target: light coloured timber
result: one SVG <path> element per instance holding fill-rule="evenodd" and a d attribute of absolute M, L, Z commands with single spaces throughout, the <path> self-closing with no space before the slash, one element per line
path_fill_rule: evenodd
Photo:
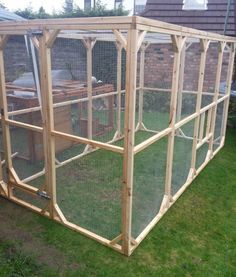
<path fill-rule="evenodd" d="M 115 36 L 117 41 L 121 44 L 124 49 L 127 50 L 127 40 L 122 33 L 118 30 L 114 29 L 113 32 Z"/>
<path fill-rule="evenodd" d="M 5 36 L 0 36 L 0 104 L 1 118 L 2 136 L 4 151 L 4 155 L 6 163 L 7 175 L 7 182 L 11 181 L 10 180 L 9 175 L 9 170 L 12 169 L 12 160 L 11 155 L 12 157 L 11 148 L 10 131 L 9 127 L 6 122 L 8 119 L 8 112 L 7 101 L 5 85 L 5 78 L 4 63 L 3 50 L 7 42 L 8 36 L 3 35 Z M 10 198 L 12 195 L 12 190 L 10 186 L 8 186 L 8 197 Z"/>
<path fill-rule="evenodd" d="M 92 101 L 92 51 L 94 46 L 96 42 L 96 40 L 91 38 L 87 38 L 83 40 L 84 45 L 86 49 L 87 57 L 87 93 L 88 97 L 87 108 L 88 109 L 87 113 L 88 113 L 87 125 L 88 135 L 87 133 L 88 139 L 92 139 L 93 125 L 93 120 Z"/>
<path fill-rule="evenodd" d="M 198 143 L 199 131 L 200 118 L 201 118 L 200 112 L 202 100 L 203 83 L 204 83 L 205 74 L 206 60 L 207 52 L 209 45 L 210 41 L 201 39 L 200 42 L 201 49 L 200 64 L 199 74 L 198 81 L 198 91 L 196 103 L 196 108 L 195 110 L 197 114 L 197 117 L 195 118 L 194 127 L 193 141 L 192 150 L 191 169 L 189 170 L 192 170 L 193 174 L 195 174 L 196 168 L 196 160 Z M 201 127 L 202 128 L 204 128 L 204 122 Z"/>
<path fill-rule="evenodd" d="M 140 129 L 142 127 L 143 121 L 143 107 L 144 87 L 144 82 L 145 64 L 145 58 L 146 44 L 145 44 L 141 46 L 140 53 L 140 69 L 139 84 L 140 88 L 139 93 L 139 103 L 138 120 L 138 125 L 136 129 Z"/>
<path fill-rule="evenodd" d="M 45 186 L 47 194 L 50 196 L 50 205 L 49 212 L 51 218 L 55 218 L 55 210 L 54 208 L 57 203 L 56 198 L 56 180 L 55 157 L 55 138 L 50 134 L 54 128 L 53 102 L 52 93 L 51 65 L 51 49 L 47 46 L 47 42 L 50 37 L 50 33 L 45 29 L 42 36 L 39 39 L 39 50 L 40 70 L 40 74 L 42 101 L 42 106 L 43 126 L 44 130 L 43 135 L 43 141 L 45 160 Z"/>
<path fill-rule="evenodd" d="M 85 98 L 82 98 L 71 100 L 55 103 L 53 104 L 53 108 L 56 108 L 65 106 L 74 104 L 79 103 L 87 102 L 88 101 L 88 97 L 83 97 Z M 40 111 L 42 107 L 38 106 L 36 107 L 30 108 L 18 110 L 13 111 L 9 112 L 8 113 L 9 116 L 17 115 L 21 115 L 33 112 Z M 113 95 L 117 95 L 118 93 L 116 90 L 115 92 L 103 93 L 104 94 L 95 95 L 91 96 L 92 100 L 101 98 L 105 98 Z M 126 92 L 125 91 L 125 90 L 121 90 L 121 94 Z"/>
<path fill-rule="evenodd" d="M 18 152 L 16 152 L 12 154 L 11 157 L 12 159 L 18 155 Z M 7 162 L 6 161 L 5 159 L 3 160 L 0 159 L 0 164 L 3 165 Z M 0 170 L 0 181 L 2 180 L 1 176 L 2 177 L 1 173 L 2 173 Z M 1 155 L 0 153 L 0 157 L 1 159 Z M 0 165 L 0 169 L 1 171 L 1 167 Z"/>
<path fill-rule="evenodd" d="M 231 43 L 230 47 L 230 51 L 228 68 L 226 84 L 226 89 L 225 93 L 229 96 L 224 102 L 223 115 L 223 119 L 221 131 L 222 142 L 224 145 L 227 122 L 228 113 L 230 96 L 231 91 L 231 87 L 233 74 L 234 65 L 235 57 L 235 52 L 236 44 L 232 43 Z"/>
<path fill-rule="evenodd" d="M 200 124 L 198 138 L 201 142 L 202 141 L 204 134 L 204 130 L 206 117 L 206 113 L 205 112 L 201 114 L 200 117 Z"/>
<path fill-rule="evenodd" d="M 124 150 L 122 147 L 117 146 L 108 144 L 109 143 L 98 142 L 100 141 L 90 140 L 85 138 L 72 135 L 57 131 L 53 130 L 51 134 L 56 137 L 69 140 L 76 142 L 82 143 L 83 144 L 87 144 L 93 147 L 98 147 L 103 149 L 108 150 L 122 154 L 123 154 Z"/>
<path fill-rule="evenodd" d="M 181 58 L 179 72 L 179 83 L 178 87 L 177 104 L 177 109 L 176 120 L 177 122 L 180 121 L 181 117 L 182 109 L 182 98 L 184 81 L 185 67 L 186 48 L 186 43 L 185 43 L 181 52 Z"/>
<path fill-rule="evenodd" d="M 226 42 L 219 42 L 218 47 L 218 52 L 219 52 L 218 56 L 218 60 L 216 76 L 215 88 L 213 100 L 214 103 L 217 104 L 217 101 L 219 97 L 220 84 L 221 78 L 222 67 L 224 51 L 226 44 Z M 217 105 L 216 105 L 209 111 L 210 123 L 210 130 L 209 132 L 213 134 L 209 142 L 209 153 L 212 157 L 213 153 L 213 145 L 215 129 L 216 121 L 217 109 Z"/>
<path fill-rule="evenodd" d="M 123 47 L 121 43 L 119 42 L 116 43 L 117 55 L 117 136 L 120 137 L 121 135 L 121 98 L 122 92 L 121 88 L 122 84 L 122 51 Z"/>
<path fill-rule="evenodd" d="M 123 185 L 122 208 L 122 234 L 123 238 L 122 243 L 122 249 L 124 254 L 128 256 L 131 254 L 131 238 L 132 206 L 133 182 L 134 153 L 134 145 L 135 123 L 135 114 L 136 92 L 136 85 L 137 63 L 137 53 L 138 31 L 134 29 L 128 31 L 127 45 L 126 68 L 126 77 L 125 112 L 124 144 L 123 172 Z"/>
<path fill-rule="evenodd" d="M 171 197 L 172 191 L 171 193 L 172 174 L 173 166 L 174 150 L 175 128 L 176 119 L 177 103 L 179 84 L 180 79 L 179 78 L 180 71 L 181 65 L 181 52 L 183 51 L 186 40 L 186 37 L 176 36 L 172 36 L 172 40 L 174 51 L 175 51 L 174 56 L 174 60 L 172 80 L 172 89 L 170 105 L 169 128 L 171 128 L 171 132 L 168 135 L 167 158 L 166 167 L 165 190 L 165 194 L 168 198 L 170 200 L 165 203 L 169 205 Z"/>

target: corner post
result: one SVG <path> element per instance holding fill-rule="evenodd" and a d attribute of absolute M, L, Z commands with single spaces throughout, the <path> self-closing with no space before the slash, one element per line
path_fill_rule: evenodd
<path fill-rule="evenodd" d="M 135 124 L 136 85 L 137 63 L 137 53 L 138 31 L 137 29 L 132 28 L 128 30 L 127 47 L 126 74 L 126 81 L 125 104 L 125 126 L 124 133 L 125 131 L 124 142 L 123 171 L 123 184 L 122 217 L 122 249 L 124 254 L 128 256 L 131 254 L 131 240 L 132 242 L 131 233 L 132 209 L 133 187 L 133 180 L 134 158 L 134 146 Z"/>

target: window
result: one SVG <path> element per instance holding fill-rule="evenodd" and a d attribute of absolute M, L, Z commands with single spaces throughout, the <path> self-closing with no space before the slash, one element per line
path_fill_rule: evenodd
<path fill-rule="evenodd" d="M 145 10 L 146 4 L 147 1 L 145 0 L 135 0 L 134 3 L 134 14 L 139 14 Z"/>
<path fill-rule="evenodd" d="M 121 8 L 122 6 L 122 0 L 115 0 L 114 4 L 114 8 L 117 9 Z"/>
<path fill-rule="evenodd" d="M 183 10 L 207 10 L 207 0 L 183 0 Z"/>

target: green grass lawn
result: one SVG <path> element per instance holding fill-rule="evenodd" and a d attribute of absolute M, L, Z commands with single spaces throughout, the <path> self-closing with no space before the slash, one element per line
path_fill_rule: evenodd
<path fill-rule="evenodd" d="M 131 257 L 127 258 L 91 240 L 56 223 L 0 198 L 0 276 L 143 276 L 236 276 L 236 203 L 235 199 L 236 191 L 236 129 L 232 129 L 228 131 L 225 148 L 216 156 L 171 209 L 136 250 Z M 104 199 L 108 196 L 101 194 L 99 199 Z M 109 197 L 115 197 L 112 193 Z"/>

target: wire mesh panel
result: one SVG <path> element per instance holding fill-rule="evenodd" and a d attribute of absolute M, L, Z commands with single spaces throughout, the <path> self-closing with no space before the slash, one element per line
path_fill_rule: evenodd
<path fill-rule="evenodd" d="M 54 110 L 54 114 L 55 130 L 71 134 L 87 137 L 87 131 L 84 127 L 83 120 L 87 122 L 88 111 L 87 96 L 87 73 L 86 66 L 87 68 L 86 49 L 82 40 L 58 37 L 55 41 L 51 50 L 51 65 L 52 87 Z M 83 99 L 83 102 L 78 102 L 79 99 Z M 82 123 L 80 124 L 79 119 Z"/>
<path fill-rule="evenodd" d="M 196 105 L 198 86 L 199 73 L 200 59 L 200 41 L 194 41 L 191 39 L 187 39 L 181 54 L 181 64 L 179 72 L 179 76 L 180 82 L 179 80 L 178 96 L 177 103 L 176 120 L 177 122 L 186 117 L 194 113 L 196 109 Z"/>
<path fill-rule="evenodd" d="M 176 133 L 174 145 L 173 167 L 172 174 L 172 195 L 173 195 L 184 185 L 188 178 L 190 172 L 191 164 L 192 152 L 193 140 L 194 120 L 192 120 L 180 128 L 176 130 Z"/>
<path fill-rule="evenodd" d="M 171 37 L 168 35 L 164 35 L 156 33 L 147 33 L 144 39 L 144 43 L 139 52 L 138 61 L 138 71 L 137 86 L 139 89 L 137 94 L 136 123 L 139 128 L 155 132 L 161 131 L 167 127 L 169 123 L 170 95 L 172 79 L 173 59 L 173 51 L 171 41 Z M 146 42 L 151 39 L 155 39 L 154 43 L 150 44 Z"/>
<path fill-rule="evenodd" d="M 206 160 L 209 149 L 209 143 L 205 142 L 207 143 L 205 143 L 198 148 L 196 154 L 196 169 L 199 169 L 200 167 Z"/>
<path fill-rule="evenodd" d="M 117 86 L 117 50 L 116 43 L 112 41 L 111 42 L 103 41 L 97 41 L 93 49 L 93 55 L 92 72 L 97 81 L 97 85 L 101 84 L 100 85 L 102 89 L 101 94 L 103 94 L 103 97 L 95 96 L 98 98 L 94 98 L 92 102 L 92 106 L 93 112 L 92 116 L 93 120 L 93 137 L 95 140 L 107 142 L 112 140 L 116 132 L 115 111 L 115 96 L 117 96 L 116 88 Z"/>
<path fill-rule="evenodd" d="M 43 141 L 42 134 L 29 130 L 13 126 L 12 126 L 10 131 L 12 160 L 13 162 L 13 166 L 20 180 L 24 181 L 28 184 L 28 177 L 36 174 L 44 170 L 44 154 Z M 34 183 L 37 184 L 37 182 Z"/>
<path fill-rule="evenodd" d="M 222 135 L 222 127 L 223 121 L 224 115 L 223 117 L 224 107 L 224 102 L 222 102 L 217 105 L 216 117 L 215 124 L 215 128 L 213 136 L 213 140 L 214 144 L 213 146 L 213 150 L 215 150 L 220 146 Z"/>
<path fill-rule="evenodd" d="M 57 38 L 52 49 L 52 66 L 53 100 L 55 104 L 54 115 L 58 122 L 54 122 L 56 130 L 100 141 L 107 142 L 111 141 L 114 137 L 118 128 L 118 124 L 121 126 L 123 119 L 122 112 L 123 100 L 122 93 L 120 90 L 120 103 L 118 108 L 118 97 L 117 70 L 121 71 L 119 87 L 121 91 L 125 86 L 124 81 L 125 57 L 122 49 L 120 59 L 120 67 L 118 70 L 118 48 L 115 41 L 114 34 L 110 31 L 106 31 L 97 34 L 98 38 L 94 32 L 92 38 L 78 31 L 73 33 L 73 40 L 62 32 Z M 118 112 L 119 107 L 119 124 L 117 119 Z M 105 38 L 109 35 L 110 41 Z M 60 111 L 55 107 L 60 106 Z"/>
<path fill-rule="evenodd" d="M 225 48 L 224 47 L 223 58 L 221 72 L 220 82 L 219 93 L 219 98 L 223 97 L 226 93 L 226 86 L 228 73 L 229 63 L 230 62 L 229 57 L 230 59 L 229 50 L 230 49 L 227 44 Z"/>
<path fill-rule="evenodd" d="M 37 64 L 35 59 L 31 59 L 30 55 L 32 49 L 29 40 L 24 36 L 11 36 L 8 40 L 4 49 L 4 64 L 6 83 L 6 89 L 8 104 L 9 118 L 15 120 L 28 123 L 32 123 L 31 113 L 24 114 L 18 115 L 11 114 L 11 112 L 24 109 L 28 109 L 39 106 L 38 93 L 36 83 L 40 81 L 36 77 L 36 76 L 33 72 L 33 66 Z"/>
<path fill-rule="evenodd" d="M 137 237 L 158 213 L 163 199 L 164 193 L 165 181 L 166 167 L 167 145 L 167 138 L 163 138 L 163 139 L 153 144 L 149 147 L 139 153 L 135 155 L 134 162 L 134 173 L 133 196 L 133 203 L 132 226 L 132 235 L 135 239 Z"/>
<path fill-rule="evenodd" d="M 36 186 L 42 182 L 32 181 L 36 179 L 33 178 L 27 179 L 40 172 L 42 177 L 43 173 L 44 165 L 44 151 L 42 134 L 29 129 L 23 128 L 15 125 L 14 123 L 15 122 L 24 123 L 34 126 L 38 126 L 42 127 L 42 114 L 39 106 L 40 100 L 40 93 L 37 86 L 39 81 L 34 71 L 34 66 L 38 67 L 36 61 L 37 55 L 33 55 L 35 49 L 31 44 L 29 39 L 25 36 L 10 36 L 4 49 L 4 64 L 6 83 L 8 119 L 15 121 L 9 124 L 10 136 L 9 146 L 11 144 L 11 151 L 13 166 L 20 180 L 33 184 Z"/>
<path fill-rule="evenodd" d="M 205 73 L 204 78 L 203 89 L 202 102 L 201 107 L 204 107 L 212 103 L 215 90 L 216 77 L 218 58 L 218 42 L 211 42 L 207 51 L 206 62 Z"/>
<path fill-rule="evenodd" d="M 121 231 L 121 200 L 122 178 L 122 156 L 105 150 L 98 150 L 57 169 L 57 194 L 58 204 L 68 221 L 76 224 L 106 238 L 112 239 L 119 235 Z"/>

